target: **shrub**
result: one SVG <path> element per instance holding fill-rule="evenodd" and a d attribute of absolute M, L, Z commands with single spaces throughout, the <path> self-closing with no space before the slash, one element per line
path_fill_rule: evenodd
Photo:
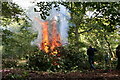
<path fill-rule="evenodd" d="M 14 60 L 10 59 L 3 59 L 2 62 L 3 68 L 7 68 L 16 67 L 17 65 L 17 60 L 12 59 Z"/>
<path fill-rule="evenodd" d="M 38 52 L 38 53 L 30 55 L 29 58 L 28 62 L 27 62 L 29 69 L 37 70 L 41 71 L 45 71 L 50 68 L 51 64 L 50 58 L 49 58 L 47 54 L 42 52 Z"/>
<path fill-rule="evenodd" d="M 86 56 L 80 52 L 75 50 L 74 48 L 64 47 L 59 47 L 54 50 L 57 50 L 59 51 L 58 54 L 54 55 L 49 55 L 49 53 L 45 53 L 41 51 L 37 53 L 30 55 L 29 55 L 28 59 L 29 57 L 28 63 L 27 61 L 28 65 L 29 70 L 30 69 L 42 71 L 48 71 L 46 70 L 57 71 L 63 71 L 67 70 L 68 71 L 80 69 L 84 69 L 88 68 L 86 64 L 86 61 L 84 57 L 83 56 L 83 55 Z"/>

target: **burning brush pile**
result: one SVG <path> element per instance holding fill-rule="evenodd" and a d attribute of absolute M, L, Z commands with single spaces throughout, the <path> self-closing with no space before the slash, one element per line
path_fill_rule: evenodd
<path fill-rule="evenodd" d="M 39 19 L 40 18 L 35 17 L 35 20 L 40 26 L 37 27 L 41 27 L 41 34 L 42 32 L 41 37 L 42 35 L 41 40 L 40 42 L 39 40 L 38 47 L 40 51 L 39 53 L 32 55 L 29 59 L 29 60 L 28 64 L 30 68 L 36 70 L 40 70 L 44 71 L 48 69 L 49 68 L 53 69 L 51 68 L 54 66 L 60 67 L 60 63 L 59 62 L 61 57 L 59 56 L 61 56 L 60 52 L 61 54 L 60 49 L 62 48 L 61 45 L 62 47 L 61 39 L 59 31 L 59 27 L 57 27 L 58 23 L 57 25 L 57 21 L 54 16 L 54 19 L 53 17 L 51 21 L 44 21 L 44 22 Z"/>
<path fill-rule="evenodd" d="M 37 53 L 32 54 L 34 55 L 29 56 L 29 60 L 28 64 L 30 68 L 36 70 L 40 70 L 44 71 L 48 69 L 53 67 L 54 66 L 60 67 L 62 64 L 60 60 L 62 60 L 62 57 L 61 56 L 63 52 L 62 53 L 63 47 L 61 46 L 65 44 L 69 41 L 67 41 L 68 33 L 67 35 L 68 27 L 68 21 L 69 17 L 68 12 L 66 8 L 64 6 L 60 5 L 60 11 L 56 11 L 56 9 L 52 8 L 51 12 L 50 10 L 50 15 L 46 20 L 42 20 L 39 15 L 39 13 L 34 14 L 27 12 L 29 13 L 28 15 L 29 17 L 32 21 L 33 28 L 34 30 L 32 31 L 36 31 L 38 34 L 37 39 L 35 39 L 32 43 L 33 45 L 37 45 L 38 47 Z"/>

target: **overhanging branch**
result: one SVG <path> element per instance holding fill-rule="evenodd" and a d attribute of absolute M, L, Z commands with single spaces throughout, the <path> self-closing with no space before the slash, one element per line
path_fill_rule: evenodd
<path fill-rule="evenodd" d="M 89 28 L 91 29 L 78 33 L 80 34 L 91 31 L 93 28 Z"/>

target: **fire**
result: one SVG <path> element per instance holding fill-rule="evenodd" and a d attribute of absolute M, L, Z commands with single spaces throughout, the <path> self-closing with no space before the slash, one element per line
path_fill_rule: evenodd
<path fill-rule="evenodd" d="M 61 42 L 60 35 L 57 29 L 57 22 L 54 17 L 51 24 L 52 26 L 47 25 L 50 23 L 48 21 L 44 22 L 40 21 L 40 19 L 36 17 L 35 16 L 35 20 L 42 26 L 42 42 L 40 43 L 41 47 L 40 49 L 46 52 L 47 53 L 48 53 L 51 51 L 53 51 L 49 54 L 52 54 L 53 55 L 58 53 L 58 51 L 53 49 L 56 49 L 54 48 L 61 46 Z M 49 27 L 53 27 L 51 29 L 51 31 L 49 31 Z"/>
<path fill-rule="evenodd" d="M 52 50 L 56 47 L 60 46 L 61 45 L 60 42 L 60 36 L 58 32 L 56 27 L 57 27 L 56 19 L 55 21 L 53 18 L 52 25 L 53 29 L 52 30 L 52 39 L 51 50 Z"/>

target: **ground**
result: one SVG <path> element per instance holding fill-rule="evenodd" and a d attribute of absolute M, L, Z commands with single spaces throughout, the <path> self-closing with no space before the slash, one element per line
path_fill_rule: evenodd
<path fill-rule="evenodd" d="M 28 70 L 16 69 L 6 69 L 2 71 L 2 80 L 12 80 L 10 79 L 15 80 L 54 80 L 52 79 L 57 80 L 120 80 L 120 71 L 116 70 L 86 70 L 82 72 L 80 71 L 69 72 L 65 73 L 61 72 L 48 72 L 32 71 Z"/>

